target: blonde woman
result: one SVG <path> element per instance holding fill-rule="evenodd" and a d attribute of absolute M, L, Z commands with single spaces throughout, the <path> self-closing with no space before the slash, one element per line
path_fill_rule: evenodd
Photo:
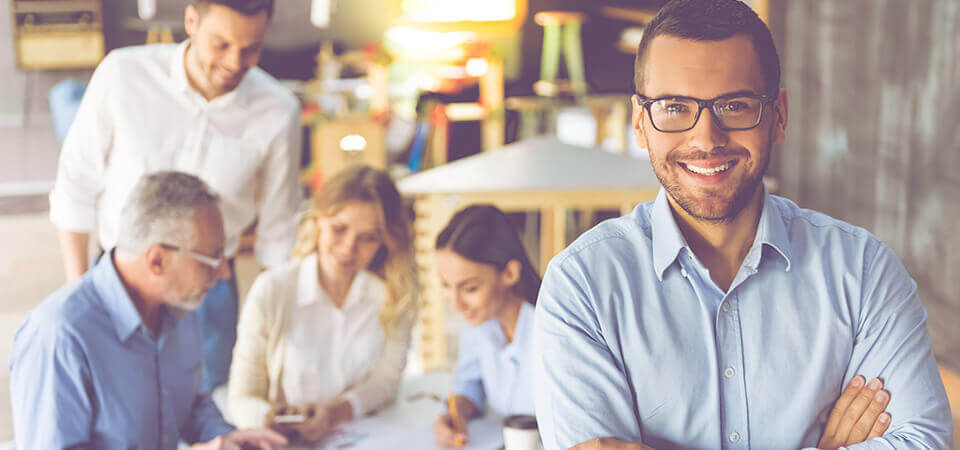
<path fill-rule="evenodd" d="M 266 426 L 287 435 L 292 441 L 311 443 L 321 440 L 334 426 L 382 407 L 394 400 L 404 367 L 416 311 L 415 273 L 412 262 L 412 236 L 409 219 L 393 182 L 386 173 L 362 165 L 345 170 L 328 181 L 322 192 L 313 199 L 311 209 L 300 225 L 293 261 L 259 275 L 252 286 L 239 321 L 238 338 L 230 373 L 229 406 L 232 419 L 239 428 Z"/>

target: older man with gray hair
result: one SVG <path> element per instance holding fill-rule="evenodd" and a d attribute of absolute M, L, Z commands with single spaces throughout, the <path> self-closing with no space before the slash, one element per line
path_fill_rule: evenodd
<path fill-rule="evenodd" d="M 281 435 L 267 430 L 236 431 L 224 419 L 207 392 L 202 392 L 202 331 L 195 310 L 202 303 L 206 291 L 219 280 L 230 276 L 224 257 L 224 229 L 217 198 L 200 178 L 185 173 L 168 171 L 145 175 L 135 186 L 123 207 L 116 248 L 109 251 L 89 273 L 53 293 L 31 312 L 15 336 L 10 365 L 15 444 L 20 449 L 96 448 L 101 449 L 151 448 L 176 449 L 181 439 L 200 448 L 239 449 L 245 445 L 268 449 L 287 443 Z"/>

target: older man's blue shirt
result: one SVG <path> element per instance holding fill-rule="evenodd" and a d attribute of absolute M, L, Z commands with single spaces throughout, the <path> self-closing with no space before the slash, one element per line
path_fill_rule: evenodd
<path fill-rule="evenodd" d="M 536 406 L 538 421 L 546 449 L 565 448 L 591 439 L 607 437 L 663 448 L 791 448 L 816 446 L 828 414 L 844 385 L 856 374 L 882 378 L 892 398 L 887 408 L 893 423 L 883 438 L 860 444 L 865 448 L 949 448 L 953 440 L 950 410 L 932 353 L 923 310 L 915 285 L 894 253 L 867 231 L 796 206 L 788 200 L 766 194 L 755 241 L 727 293 L 719 289 L 682 237 L 662 189 L 656 201 L 639 205 L 631 214 L 602 223 L 586 233 L 550 262 L 540 292 L 535 320 Z"/>
<path fill-rule="evenodd" d="M 46 299 L 30 313 L 15 336 L 10 364 L 15 443 L 18 449 L 55 449 L 75 446 L 103 449 L 176 449 L 180 439 L 191 443 L 206 441 L 233 429 L 223 418 L 209 396 L 199 390 L 202 373 L 202 333 L 195 313 L 188 313 L 179 318 L 166 309 L 156 336 L 146 328 L 118 276 L 111 257 L 106 256 L 78 282 L 65 286 Z"/>

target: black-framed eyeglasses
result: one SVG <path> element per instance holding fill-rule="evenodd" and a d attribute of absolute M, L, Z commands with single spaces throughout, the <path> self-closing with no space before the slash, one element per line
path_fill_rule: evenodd
<path fill-rule="evenodd" d="M 696 125 L 703 110 L 709 108 L 718 127 L 725 131 L 742 131 L 754 128 L 761 123 L 764 105 L 771 101 L 769 96 L 756 94 L 738 94 L 722 96 L 707 100 L 681 96 L 666 96 L 652 99 L 638 93 L 639 102 L 646 110 L 656 131 L 667 133 L 676 133 L 688 131 Z"/>
<path fill-rule="evenodd" d="M 222 257 L 217 258 L 205 255 L 174 245 L 162 243 L 159 245 L 165 249 L 184 253 L 199 262 L 200 262 L 213 269 L 218 269 L 222 264 L 226 262 L 226 258 Z"/>

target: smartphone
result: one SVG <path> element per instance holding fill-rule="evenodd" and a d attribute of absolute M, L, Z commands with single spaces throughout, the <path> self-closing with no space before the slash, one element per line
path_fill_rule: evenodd
<path fill-rule="evenodd" d="M 273 418 L 273 422 L 278 424 L 285 423 L 289 424 L 294 423 L 301 423 L 307 420 L 307 416 L 302 414 L 288 414 L 284 415 L 278 415 Z"/>

